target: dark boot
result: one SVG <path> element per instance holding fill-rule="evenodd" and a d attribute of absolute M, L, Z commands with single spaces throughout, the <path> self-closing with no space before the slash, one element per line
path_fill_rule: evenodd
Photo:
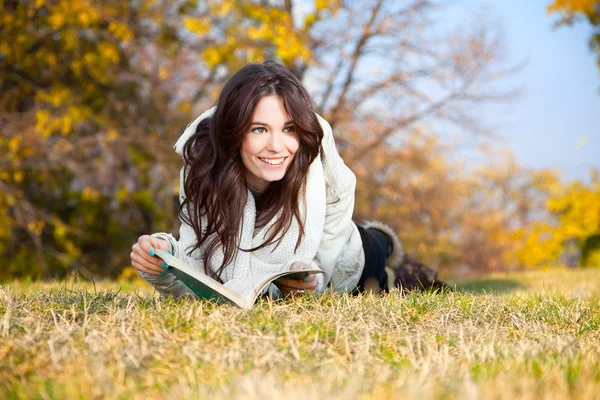
<path fill-rule="evenodd" d="M 387 289 L 394 287 L 399 288 L 404 291 L 417 290 L 421 291 L 432 289 L 453 291 L 450 286 L 437 278 L 437 272 L 421 263 L 413 259 L 405 253 L 403 245 L 392 228 L 378 221 L 368 221 L 363 224 L 364 229 L 376 229 L 383 233 L 387 238 L 390 251 L 390 255 L 386 261 Z"/>

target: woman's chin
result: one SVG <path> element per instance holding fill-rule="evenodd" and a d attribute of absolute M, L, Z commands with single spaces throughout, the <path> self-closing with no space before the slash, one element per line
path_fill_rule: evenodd
<path fill-rule="evenodd" d="M 285 175 L 285 173 L 281 174 L 269 174 L 269 175 L 264 177 L 263 179 L 267 182 L 270 183 L 279 181 L 283 179 Z"/>

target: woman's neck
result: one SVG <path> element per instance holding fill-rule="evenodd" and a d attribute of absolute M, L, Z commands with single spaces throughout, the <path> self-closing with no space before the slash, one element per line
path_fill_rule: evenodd
<path fill-rule="evenodd" d="M 247 184 L 248 187 L 251 192 L 255 198 L 259 196 L 264 192 L 262 191 L 261 191 L 252 186 L 253 185 Z"/>

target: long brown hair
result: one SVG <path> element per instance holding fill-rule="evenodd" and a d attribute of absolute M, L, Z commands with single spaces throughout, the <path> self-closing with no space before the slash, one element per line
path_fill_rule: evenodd
<path fill-rule="evenodd" d="M 286 68 L 275 62 L 268 61 L 262 64 L 249 64 L 232 76 L 221 91 L 214 115 L 201 121 L 194 134 L 185 144 L 183 154 L 185 163 L 184 186 L 185 198 L 179 208 L 179 216 L 193 228 L 198 241 L 190 253 L 207 243 L 203 257 L 204 268 L 207 273 L 219 279 L 225 267 L 231 263 L 237 251 L 254 251 L 274 243 L 279 243 L 288 231 L 294 218 L 298 221 L 299 235 L 295 250 L 297 250 L 304 235 L 304 227 L 299 208 L 299 200 L 305 185 L 309 167 L 320 151 L 323 131 L 313 110 L 310 97 L 298 79 Z M 249 130 L 255 108 L 262 97 L 275 95 L 282 99 L 285 110 L 294 123 L 299 142 L 299 147 L 283 179 L 270 183 L 266 191 L 259 196 L 256 203 L 256 229 L 266 226 L 273 218 L 277 217 L 263 244 L 251 249 L 241 249 L 237 240 L 244 215 L 244 207 L 247 200 L 247 186 L 244 166 L 241 159 L 240 149 L 245 136 Z M 210 260 L 219 246 L 223 247 L 224 261 L 216 272 L 210 269 Z"/>

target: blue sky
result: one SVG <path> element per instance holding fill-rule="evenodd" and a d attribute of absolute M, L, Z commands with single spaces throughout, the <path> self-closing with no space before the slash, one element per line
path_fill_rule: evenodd
<path fill-rule="evenodd" d="M 507 87 L 520 86 L 523 94 L 506 106 L 485 108 L 482 115 L 484 121 L 494 126 L 496 133 L 503 138 L 505 146 L 512 150 L 520 164 L 536 168 L 553 168 L 561 171 L 565 180 L 580 179 L 588 182 L 590 166 L 600 169 L 600 77 L 594 55 L 589 51 L 588 39 L 592 30 L 586 21 L 572 27 L 553 28 L 554 21 L 558 20 L 558 15 L 547 15 L 546 8 L 550 0 L 507 1 L 495 2 L 483 0 L 463 0 L 458 7 L 466 11 L 484 7 L 487 15 L 502 25 L 508 60 L 515 62 L 525 61 L 524 69 L 504 83 Z M 458 12 L 457 17 L 465 14 Z"/>
<path fill-rule="evenodd" d="M 443 11 L 445 23 L 456 26 L 472 23 L 474 16 L 483 14 L 487 21 L 501 28 L 505 51 L 505 65 L 524 65 L 520 71 L 496 86 L 500 89 L 512 90 L 520 87 L 521 94 L 506 104 L 481 106 L 476 111 L 484 125 L 490 128 L 501 139 L 493 143 L 500 153 L 502 147 L 510 149 L 520 165 L 533 168 L 550 168 L 559 171 L 565 180 L 578 179 L 589 182 L 589 170 L 591 166 L 600 170 L 600 75 L 594 54 L 589 50 L 588 42 L 592 29 L 585 21 L 570 27 L 554 28 L 554 24 L 560 17 L 556 14 L 548 15 L 546 8 L 553 0 L 500 1 L 482 0 L 441 0 L 448 7 Z M 474 166 L 481 162 L 490 162 L 489 156 L 483 156 L 468 148 L 464 152 L 467 162 Z M 299 4 L 304 11 L 311 9 L 314 3 L 308 0 Z M 462 151 L 457 157 L 463 157 Z"/>

